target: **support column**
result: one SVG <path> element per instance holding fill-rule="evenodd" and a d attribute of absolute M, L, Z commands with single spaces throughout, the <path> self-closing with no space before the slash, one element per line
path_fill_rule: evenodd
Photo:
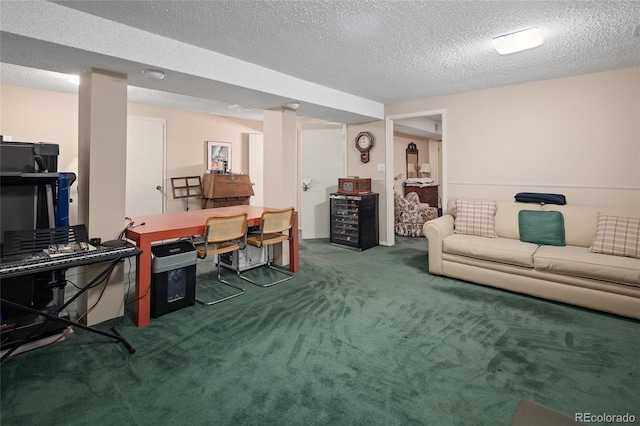
<path fill-rule="evenodd" d="M 84 223 L 91 238 L 100 238 L 104 241 L 115 239 L 122 230 L 125 222 L 126 162 L 127 88 L 127 75 L 95 69 L 89 69 L 80 76 L 79 99 L 78 176 L 78 223 Z M 78 314 L 91 310 L 84 318 L 87 325 L 91 325 L 124 315 L 124 284 L 122 262 L 110 276 L 107 285 L 103 283 L 87 291 L 78 301 Z M 79 269 L 79 285 L 85 285 L 102 269 L 94 265 Z"/>
<path fill-rule="evenodd" d="M 283 208 L 296 205 L 297 160 L 296 137 L 296 112 L 287 108 L 277 108 L 264 111 L 263 127 L 264 141 L 264 207 Z M 274 246 L 274 263 L 280 265 L 288 265 L 289 253 L 288 244 Z M 295 228 L 292 232 L 299 232 Z"/>

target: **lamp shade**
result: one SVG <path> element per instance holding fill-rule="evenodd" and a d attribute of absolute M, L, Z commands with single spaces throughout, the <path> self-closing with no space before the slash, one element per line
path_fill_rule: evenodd
<path fill-rule="evenodd" d="M 420 171 L 423 173 L 431 173 L 432 171 L 429 163 L 422 163 L 422 164 L 420 167 Z"/>

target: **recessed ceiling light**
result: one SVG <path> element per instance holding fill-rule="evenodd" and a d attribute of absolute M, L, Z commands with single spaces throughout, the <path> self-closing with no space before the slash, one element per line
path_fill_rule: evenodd
<path fill-rule="evenodd" d="M 68 78 L 68 82 L 77 85 L 79 85 L 80 80 L 78 75 L 69 75 Z"/>
<path fill-rule="evenodd" d="M 492 41 L 494 47 L 499 54 L 504 55 L 533 48 L 541 45 L 544 41 L 540 32 L 537 27 L 524 30 L 496 37 Z"/>
<path fill-rule="evenodd" d="M 148 78 L 154 80 L 162 80 L 167 76 L 166 72 L 160 70 L 154 69 L 145 69 L 141 71 L 143 75 Z"/>

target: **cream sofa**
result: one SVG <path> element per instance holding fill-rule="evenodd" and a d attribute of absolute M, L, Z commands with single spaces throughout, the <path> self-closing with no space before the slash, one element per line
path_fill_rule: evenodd
<path fill-rule="evenodd" d="M 448 214 L 425 223 L 422 231 L 428 240 L 429 273 L 456 278 L 511 291 L 633 318 L 640 319 L 640 259 L 590 252 L 589 248 L 592 244 L 596 231 L 597 213 L 626 217 L 640 217 L 640 209 L 563 205 L 543 205 L 498 200 L 495 215 L 495 238 L 454 233 L 456 210 L 456 200 L 451 199 L 448 206 Z M 566 246 L 539 245 L 520 241 L 518 218 L 520 210 L 560 211 L 564 218 Z"/>

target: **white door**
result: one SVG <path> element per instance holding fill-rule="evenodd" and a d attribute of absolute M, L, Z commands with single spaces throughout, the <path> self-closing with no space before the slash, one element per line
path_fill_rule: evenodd
<path fill-rule="evenodd" d="M 264 191 L 263 187 L 264 183 L 264 136 L 261 134 L 249 134 L 249 174 L 253 187 L 254 195 L 250 199 L 250 205 L 255 206 L 264 206 Z"/>
<path fill-rule="evenodd" d="M 164 212 L 164 185 L 165 121 L 158 119 L 128 116 L 127 124 L 126 188 L 126 204 L 125 208 L 126 216 L 130 217 L 153 214 L 159 214 Z"/>
<path fill-rule="evenodd" d="M 303 187 L 300 217 L 301 235 L 302 239 L 321 238 L 330 238 L 330 211 L 329 194 L 337 190 L 338 179 L 345 176 L 345 158 L 344 125 L 303 125 L 301 133 L 301 180 Z"/>

